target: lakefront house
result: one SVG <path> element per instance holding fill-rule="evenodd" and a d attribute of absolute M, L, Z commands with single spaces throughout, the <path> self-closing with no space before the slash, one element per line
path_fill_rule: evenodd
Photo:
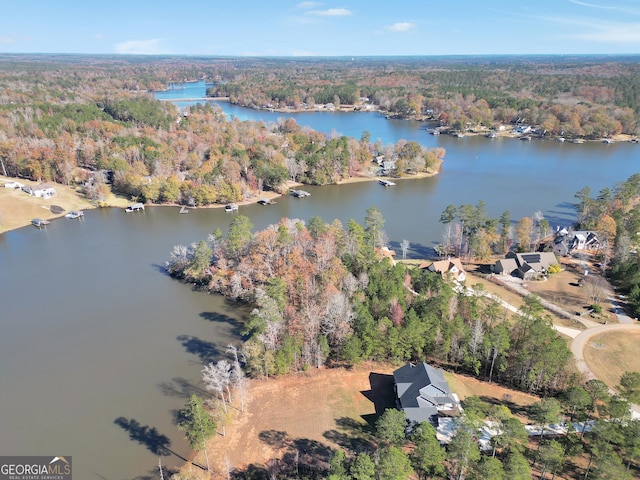
<path fill-rule="evenodd" d="M 394 387 L 397 407 L 405 413 L 407 418 L 412 425 L 427 421 L 437 427 L 439 416 L 457 416 L 460 412 L 460 401 L 456 394 L 452 393 L 442 371 L 424 362 L 417 364 L 408 363 L 394 372 Z"/>
<path fill-rule="evenodd" d="M 492 267 L 493 272 L 500 275 L 514 275 L 526 280 L 534 278 L 540 275 L 546 274 L 550 266 L 559 264 L 553 252 L 537 252 L 519 253 L 509 252 L 504 259 L 498 260 Z"/>

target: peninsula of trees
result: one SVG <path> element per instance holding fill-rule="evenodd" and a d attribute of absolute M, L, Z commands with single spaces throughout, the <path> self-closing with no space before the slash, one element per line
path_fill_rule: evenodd
<path fill-rule="evenodd" d="M 379 259 L 385 239 L 384 220 L 378 208 L 370 207 L 363 226 L 352 220 L 344 227 L 338 220 L 328 224 L 316 216 L 308 221 L 283 219 L 280 223 L 254 234 L 248 217 L 240 215 L 234 219 L 226 236 L 219 231 L 189 247 L 176 246 L 166 267 L 170 274 L 206 289 L 256 306 L 245 326 L 246 341 L 243 349 L 247 374 L 258 377 L 284 374 L 329 364 L 352 364 L 365 360 L 416 360 L 428 357 L 491 380 L 495 380 L 531 392 L 556 393 L 577 381 L 571 365 L 571 355 L 564 341 L 555 334 L 539 302 L 533 296 L 528 300 L 526 312 L 513 325 L 504 321 L 504 309 L 481 295 L 467 295 L 457 292 L 437 275 Z"/>
<path fill-rule="evenodd" d="M 544 398 L 530 407 L 529 415 L 544 433 L 532 448 L 523 425 L 505 405 L 490 405 L 475 396 L 464 400 L 465 411 L 446 451 L 437 443 L 432 425 L 421 424 L 407 437 L 405 413 L 389 409 L 377 419 L 372 443 L 363 442 L 358 451 L 337 450 L 328 466 L 316 459 L 302 471 L 290 464 L 279 473 L 279 478 L 387 478 L 408 479 L 414 470 L 422 478 L 531 479 L 530 462 L 544 474 L 555 475 L 576 456 L 589 459 L 585 478 L 631 478 L 630 466 L 638 460 L 638 421 L 629 420 L 629 403 L 640 399 L 640 375 L 630 371 L 623 375 L 618 395 L 611 395 L 603 382 L 594 379 L 584 383 L 575 369 L 567 343 L 556 333 L 538 298 L 530 294 L 519 312 L 510 318 L 501 304 L 483 294 L 480 286 L 456 290 L 438 274 L 403 264 L 393 264 L 384 254 L 384 219 L 376 207 L 369 208 L 363 226 L 352 219 L 344 226 L 338 221 L 328 223 L 316 216 L 307 222 L 288 218 L 255 233 L 248 217 L 237 215 L 225 236 L 219 230 L 189 247 L 176 245 L 165 267 L 171 275 L 255 307 L 244 325 L 245 340 L 240 349 L 245 371 L 252 377 L 264 378 L 328 366 L 349 366 L 365 360 L 401 362 L 429 360 L 452 369 L 540 395 Z M 242 374 L 225 359 L 204 368 L 204 383 L 224 407 L 231 385 L 242 387 Z M 559 438 L 547 438 L 544 434 L 546 424 L 559 422 L 561 418 L 591 422 L 588 431 L 573 431 Z M 486 418 L 502 432 L 491 439 L 492 454 L 482 455 L 475 440 Z M 191 400 L 183 412 L 190 413 L 195 399 Z M 185 427 L 199 433 L 200 425 Z M 239 353 L 234 347 L 235 365 Z"/>
<path fill-rule="evenodd" d="M 219 108 L 207 104 L 195 106 L 181 113 L 171 104 L 155 100 L 148 88 L 162 88 L 171 80 L 218 76 L 234 65 L 232 61 L 195 61 L 193 66 L 181 59 L 162 60 L 129 58 L 125 60 L 84 57 L 58 59 L 9 56 L 0 67 L 0 174 L 40 181 L 53 181 L 68 185 L 81 185 L 90 200 L 104 201 L 110 189 L 138 201 L 150 203 L 176 203 L 194 206 L 229 203 L 257 197 L 262 190 L 281 191 L 287 181 L 323 185 L 370 173 L 374 156 L 385 155 L 387 160 L 395 159 L 397 175 L 437 172 L 445 152 L 441 149 L 427 150 L 415 142 L 400 141 L 395 145 L 373 144 L 367 131 L 358 139 L 320 133 L 300 126 L 291 118 L 273 123 L 228 121 Z"/>

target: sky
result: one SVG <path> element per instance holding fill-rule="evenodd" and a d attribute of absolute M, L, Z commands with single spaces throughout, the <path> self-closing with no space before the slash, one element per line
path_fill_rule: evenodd
<path fill-rule="evenodd" d="M 88 0 L 14 0 L 6 3 L 0 10 L 0 53 L 156 54 L 234 56 L 346 56 L 399 55 L 564 54 L 640 54 L 640 0 L 538 0 L 532 1 L 476 0 L 345 0 L 308 1 L 257 0 L 171 0 L 111 0 L 100 2 Z"/>

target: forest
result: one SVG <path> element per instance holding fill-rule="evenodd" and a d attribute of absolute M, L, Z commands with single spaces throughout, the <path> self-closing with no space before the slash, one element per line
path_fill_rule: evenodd
<path fill-rule="evenodd" d="M 543 135 L 549 135 L 589 139 L 610 137 L 621 133 L 636 135 L 640 111 L 638 69 L 637 58 L 577 57 L 471 57 L 449 58 L 366 58 L 320 61 L 293 60 L 252 66 L 251 72 L 240 69 L 232 77 L 211 87 L 207 95 L 229 97 L 232 103 L 255 108 L 306 109 L 318 104 L 332 103 L 336 107 L 347 105 L 358 109 L 368 104 L 397 117 L 435 120 L 440 125 L 463 131 L 522 123 L 539 127 Z"/>
<path fill-rule="evenodd" d="M 387 160 L 397 160 L 395 175 L 400 176 L 437 172 L 445 154 L 443 149 L 426 149 L 415 142 L 401 141 L 394 145 L 373 144 L 365 131 L 359 140 L 338 135 L 327 135 L 301 127 L 291 118 L 272 123 L 228 121 L 220 109 L 207 104 L 195 106 L 181 113 L 173 105 L 155 100 L 151 91 L 164 88 L 173 81 L 203 78 L 219 79 L 236 65 L 233 60 L 188 61 L 176 58 L 55 57 L 6 56 L 0 68 L 0 171 L 3 175 L 81 187 L 90 200 L 103 203 L 110 191 L 144 203 L 163 203 L 202 206 L 235 202 L 256 197 L 264 190 L 284 191 L 288 181 L 322 185 L 333 183 L 352 177 L 371 174 L 374 157 L 384 155 Z"/>

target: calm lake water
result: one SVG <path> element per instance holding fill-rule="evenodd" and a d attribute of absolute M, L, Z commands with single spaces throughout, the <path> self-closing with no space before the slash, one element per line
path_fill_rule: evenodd
<path fill-rule="evenodd" d="M 192 392 L 201 392 L 200 373 L 203 363 L 223 356 L 227 344 L 238 339 L 238 322 L 247 311 L 218 297 L 196 292 L 164 275 L 162 266 L 174 245 L 198 241 L 219 227 L 225 232 L 234 215 L 219 209 L 193 210 L 187 215 L 178 215 L 178 208 L 160 207 L 129 215 L 119 208 L 87 211 L 84 220 L 57 219 L 45 231 L 27 227 L 0 235 L 0 325 L 0 377 L 2 384 L 0 452 L 7 455 L 73 455 L 75 479 L 129 479 L 145 475 L 154 479 L 158 457 L 149 444 L 156 435 L 165 435 L 170 449 L 178 455 L 188 456 L 188 447 L 173 422 L 174 413 Z M 328 133 L 333 130 L 359 138 L 364 130 L 388 144 L 401 138 L 447 149 L 441 174 L 430 179 L 398 181 L 396 187 L 386 189 L 374 183 L 304 188 L 313 194 L 308 199 L 279 198 L 274 206 L 249 205 L 240 209 L 260 229 L 285 217 L 306 219 L 317 214 L 328 221 L 338 218 L 346 223 L 351 217 L 362 222 L 370 205 L 376 205 L 386 217 L 386 227 L 392 246 L 409 239 L 412 256 L 425 256 L 440 240 L 442 228 L 437 219 L 446 206 L 485 201 L 492 217 L 510 209 L 514 220 L 541 210 L 553 226 L 569 224 L 574 214 L 570 204 L 576 191 L 589 184 L 595 192 L 640 172 L 640 146 L 625 144 L 572 144 L 504 139 L 435 137 L 427 134 L 422 123 L 386 120 L 379 114 L 309 113 L 293 115 L 299 123 Z M 221 102 L 224 111 L 241 119 L 276 121 L 283 114 L 245 109 Z M 203 96 L 205 84 L 198 83 L 157 95 L 191 98 Z M 114 422 L 121 417 L 138 422 L 137 436 Z M 163 457 L 163 465 L 179 464 L 183 461 L 174 454 Z"/>

